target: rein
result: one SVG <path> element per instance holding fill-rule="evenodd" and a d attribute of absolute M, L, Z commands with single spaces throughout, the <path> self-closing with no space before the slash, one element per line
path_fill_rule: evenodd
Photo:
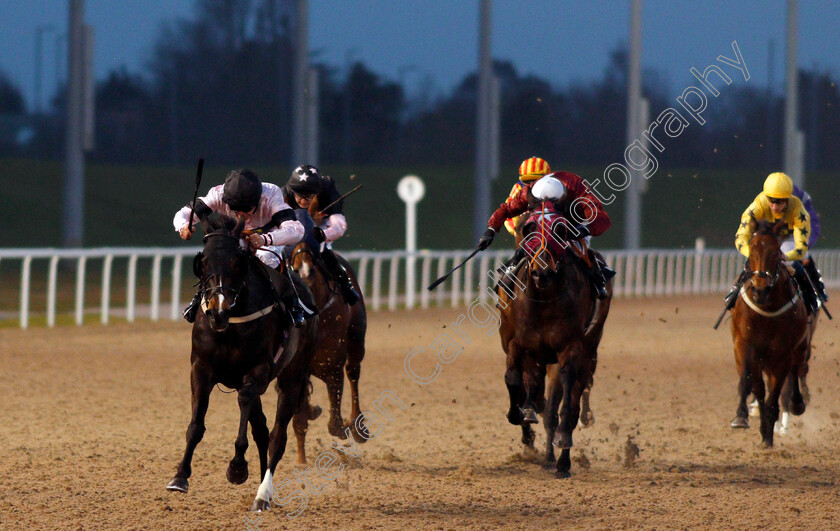
<path fill-rule="evenodd" d="M 794 293 L 787 303 L 775 310 L 769 311 L 761 309 L 747 294 L 748 289 L 745 283 L 739 290 L 739 294 L 749 308 L 759 314 L 765 317 L 772 318 L 777 317 L 787 312 L 795 305 L 799 298 L 799 292 L 794 288 Z M 766 271 L 753 271 L 746 263 L 744 268 L 746 272 L 750 274 L 750 282 L 755 277 L 769 280 L 768 289 L 772 289 L 780 277 L 783 266 L 783 261 L 780 255 L 774 272 Z M 752 287 L 755 287 L 753 282 Z"/>
<path fill-rule="evenodd" d="M 318 261 L 313 250 L 308 247 L 303 247 L 294 251 L 291 257 L 291 263 L 294 264 L 294 258 L 300 254 L 309 254 L 315 267 L 321 271 L 326 281 L 327 290 L 331 295 L 329 300 L 324 306 L 319 309 L 323 311 L 332 305 L 339 293 L 338 294 L 337 282 L 335 288 L 331 286 L 328 277 L 324 272 L 322 266 Z"/>

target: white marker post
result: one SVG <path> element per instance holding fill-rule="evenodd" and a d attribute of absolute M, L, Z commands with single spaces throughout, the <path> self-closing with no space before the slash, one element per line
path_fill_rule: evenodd
<path fill-rule="evenodd" d="M 415 279 L 415 259 L 414 254 L 416 250 L 416 204 L 425 196 L 425 186 L 422 180 L 414 175 L 406 175 L 399 182 L 397 188 L 398 197 L 406 204 L 406 250 L 409 254 L 406 263 L 406 308 L 410 309 L 414 307 L 416 290 Z"/>

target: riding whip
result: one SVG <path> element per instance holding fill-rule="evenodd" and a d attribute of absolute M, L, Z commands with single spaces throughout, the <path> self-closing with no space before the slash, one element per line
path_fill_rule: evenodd
<path fill-rule="evenodd" d="M 363 184 L 361 184 L 356 187 L 350 191 L 341 196 L 327 206 L 319 210 L 319 213 L 323 214 L 325 211 L 353 193 L 357 191 L 363 187 Z"/>
<path fill-rule="evenodd" d="M 438 279 L 430 285 L 427 289 L 430 291 L 434 290 L 437 286 L 443 282 L 453 273 L 462 266 L 482 249 L 476 248 L 471 254 L 458 265 L 451 270 L 443 276 Z"/>
<path fill-rule="evenodd" d="M 192 202 L 191 207 L 189 218 L 189 232 L 192 233 L 193 220 L 193 216 L 197 199 L 198 190 L 201 182 L 204 160 L 203 158 L 199 158 L 198 164 L 195 185 L 194 197 Z"/>

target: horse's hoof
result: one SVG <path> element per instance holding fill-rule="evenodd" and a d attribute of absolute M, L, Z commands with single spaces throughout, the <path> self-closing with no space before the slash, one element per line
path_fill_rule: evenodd
<path fill-rule="evenodd" d="M 762 439 L 762 444 L 765 449 L 769 449 L 772 448 L 773 445 L 773 441 L 772 440 L 764 439 L 763 441 Z"/>
<path fill-rule="evenodd" d="M 258 498 L 254 500 L 251 509 L 252 512 L 261 512 L 266 511 L 270 509 L 270 505 L 269 501 L 263 500 Z"/>
<path fill-rule="evenodd" d="M 810 392 L 806 380 L 806 376 L 800 376 L 799 378 L 800 390 L 803 397 L 803 400 L 806 404 L 810 402 Z"/>
<path fill-rule="evenodd" d="M 593 413 L 590 411 L 588 411 L 583 413 L 580 417 L 579 421 L 584 428 L 592 426 L 595 422 L 595 418 Z"/>
<path fill-rule="evenodd" d="M 572 437 L 571 433 L 566 432 L 562 432 L 557 430 L 553 439 L 553 445 L 561 449 L 568 449 L 573 446 Z"/>
<path fill-rule="evenodd" d="M 309 420 L 312 421 L 316 420 L 321 414 L 323 409 L 319 406 L 315 405 L 310 408 L 309 416 Z"/>
<path fill-rule="evenodd" d="M 749 428 L 749 422 L 747 418 L 741 417 L 736 416 L 732 421 L 730 425 L 732 428 L 743 429 Z"/>
<path fill-rule="evenodd" d="M 522 444 L 530 448 L 534 448 L 535 434 L 532 430 L 530 433 L 524 433 L 521 440 Z"/>
<path fill-rule="evenodd" d="M 806 407 L 806 401 L 791 401 L 790 408 L 790 413 L 797 416 L 804 414 Z"/>
<path fill-rule="evenodd" d="M 351 425 L 347 425 L 345 426 L 340 423 L 331 423 L 328 427 L 328 432 L 333 436 L 343 440 L 347 438 L 347 435 L 344 428 L 349 428 L 351 432 L 355 428 Z"/>
<path fill-rule="evenodd" d="M 227 470 L 226 475 L 227 478 L 230 483 L 238 485 L 244 483 L 247 479 L 249 474 L 248 469 L 247 462 L 245 462 L 241 465 L 237 465 L 232 460 Z"/>
<path fill-rule="evenodd" d="M 778 435 L 784 436 L 788 434 L 789 430 L 789 428 L 783 425 L 779 422 L 776 422 L 774 426 L 774 432 L 780 434 Z"/>
<path fill-rule="evenodd" d="M 565 471 L 557 470 L 555 473 L 555 478 L 558 479 L 568 479 L 572 476 L 571 475 L 569 471 Z"/>
<path fill-rule="evenodd" d="M 749 408 L 749 416 L 752 417 L 756 418 L 760 416 L 760 411 L 759 407 L 758 402 L 757 400 L 754 400 L 750 403 Z"/>
<path fill-rule="evenodd" d="M 522 414 L 520 408 L 511 408 L 507 414 L 507 419 L 510 424 L 515 425 L 522 425 Z"/>
<path fill-rule="evenodd" d="M 169 483 L 165 489 L 172 491 L 176 491 L 186 493 L 188 492 L 189 484 L 188 479 L 185 478 L 175 477 Z"/>
<path fill-rule="evenodd" d="M 351 429 L 351 434 L 355 442 L 362 444 L 366 442 L 370 439 L 370 434 L 366 425 L 363 425 L 360 427 L 353 426 Z"/>
<path fill-rule="evenodd" d="M 539 421 L 535 410 L 531 408 L 520 408 L 522 416 L 522 424 L 537 424 Z"/>

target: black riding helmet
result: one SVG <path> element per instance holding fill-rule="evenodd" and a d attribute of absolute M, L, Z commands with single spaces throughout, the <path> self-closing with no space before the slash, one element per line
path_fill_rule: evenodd
<path fill-rule="evenodd" d="M 245 168 L 233 170 L 226 176 L 223 193 L 223 202 L 228 205 L 231 210 L 242 212 L 248 212 L 258 205 L 262 192 L 262 186 L 261 182 L 256 174 L 250 170 Z"/>
<path fill-rule="evenodd" d="M 304 196 L 318 194 L 321 188 L 321 177 L 318 169 L 310 165 L 302 165 L 294 169 L 287 185 L 291 191 L 299 195 Z"/>

